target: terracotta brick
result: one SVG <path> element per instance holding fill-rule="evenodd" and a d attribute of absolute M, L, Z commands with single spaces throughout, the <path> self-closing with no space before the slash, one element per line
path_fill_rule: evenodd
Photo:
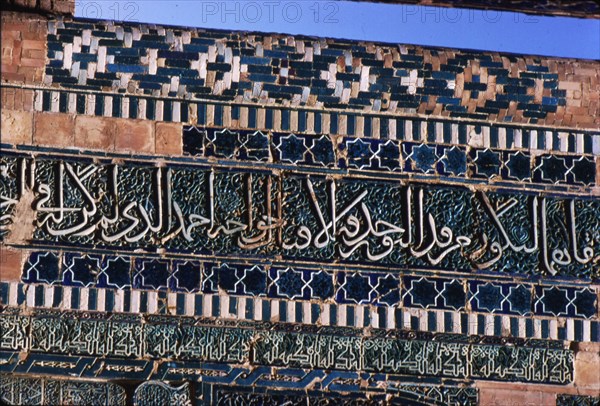
<path fill-rule="evenodd" d="M 479 404 L 487 406 L 540 406 L 545 405 L 542 402 L 543 396 L 541 391 L 532 391 L 517 387 L 513 388 L 500 389 L 500 388 L 480 390 L 480 395 Z M 555 404 L 545 404 L 550 406 Z"/>
<path fill-rule="evenodd" d="M 0 246 L 0 281 L 7 282 L 13 281 L 17 281 L 21 280 L 23 256 L 21 250 L 12 249 L 5 246 Z"/>
<path fill-rule="evenodd" d="M 75 1 L 73 0 L 24 0 L 2 0 L 8 3 L 7 7 L 11 6 L 23 9 L 30 9 L 33 11 L 47 13 L 71 15 L 74 15 Z"/>
<path fill-rule="evenodd" d="M 49 113 L 39 113 L 34 115 L 34 135 L 33 140 L 35 144 L 39 144 L 51 146 L 69 147 L 74 145 L 74 116 L 69 114 Z"/>
<path fill-rule="evenodd" d="M 25 67 L 29 67 L 40 68 L 45 67 L 46 62 L 45 59 L 44 59 L 21 58 L 21 66 Z"/>
<path fill-rule="evenodd" d="M 21 89 L 15 94 L 14 106 L 15 104 L 15 109 L 26 111 L 33 111 L 33 107 L 34 97 L 35 94 L 33 90 Z"/>
<path fill-rule="evenodd" d="M 4 88 L 0 88 L 1 100 L 2 105 L 1 103 L 3 109 L 7 109 L 11 110 L 14 109 L 15 99 L 15 90 L 17 89 L 10 88 L 6 88 L 2 87 Z"/>
<path fill-rule="evenodd" d="M 2 109 L 1 116 L 1 133 L 0 138 L 3 143 L 16 144 L 31 144 L 33 137 L 33 113 L 30 112 Z"/>
<path fill-rule="evenodd" d="M 106 117 L 94 117 L 81 115 L 76 117 L 75 122 L 75 146 L 87 149 L 100 149 L 110 151 L 114 151 L 114 146 L 116 134 L 116 124 L 114 119 Z"/>
<path fill-rule="evenodd" d="M 575 372 L 575 383 L 578 388 L 596 390 L 600 394 L 600 347 L 597 346 L 596 348 L 592 348 L 592 351 L 578 351 L 576 354 L 574 366 Z"/>
<path fill-rule="evenodd" d="M 156 153 L 164 155 L 182 155 L 182 147 L 183 125 L 180 123 L 156 123 Z"/>
<path fill-rule="evenodd" d="M 153 122 L 145 120 L 130 120 L 124 119 L 117 122 L 117 133 L 115 141 L 115 149 L 119 151 L 150 153 L 154 152 L 154 127 Z"/>
<path fill-rule="evenodd" d="M 45 50 L 46 48 L 46 41 L 44 40 L 24 40 L 22 43 L 23 50 L 24 49 Z"/>

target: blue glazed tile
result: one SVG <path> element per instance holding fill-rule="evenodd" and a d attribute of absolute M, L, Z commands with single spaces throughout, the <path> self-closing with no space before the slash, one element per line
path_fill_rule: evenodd
<path fill-rule="evenodd" d="M 270 321 L 271 319 L 271 302 L 268 300 L 263 300 L 262 303 L 262 320 L 265 321 Z"/>
<path fill-rule="evenodd" d="M 473 293 L 471 300 L 471 304 L 474 310 L 484 310 L 488 312 L 497 312 L 502 310 L 503 306 L 502 304 L 505 298 L 502 292 L 502 287 L 491 283 L 486 283 L 484 284 L 476 284 L 472 285 L 471 290 Z"/>
<path fill-rule="evenodd" d="M 434 281 L 431 281 L 423 277 L 418 279 L 416 278 L 407 277 L 403 279 L 406 292 L 404 295 L 404 302 L 405 306 L 418 306 L 424 308 L 436 305 L 438 295 L 440 293 Z"/>
<path fill-rule="evenodd" d="M 64 256 L 63 285 L 87 287 L 95 284 L 97 276 L 100 272 L 101 268 L 101 256 L 66 253 Z"/>
<path fill-rule="evenodd" d="M 347 115 L 347 135 L 351 135 L 349 136 L 355 135 L 355 116 L 353 115 Z"/>
<path fill-rule="evenodd" d="M 570 171 L 573 174 L 575 182 L 581 183 L 587 186 L 595 184 L 595 164 L 593 160 L 586 157 L 582 157 L 579 159 L 574 161 Z"/>
<path fill-rule="evenodd" d="M 232 132 L 227 129 L 220 131 L 209 131 L 206 139 L 207 143 L 206 148 L 215 156 L 225 158 L 234 158 L 240 146 L 239 139 L 239 134 L 236 132 Z"/>
<path fill-rule="evenodd" d="M 251 320 L 254 319 L 255 315 L 254 308 L 254 300 L 251 298 L 246 298 L 245 305 L 245 316 L 247 320 Z"/>
<path fill-rule="evenodd" d="M 237 314 L 238 306 L 238 300 L 241 300 L 236 297 L 230 297 L 229 303 L 229 307 L 228 312 L 231 314 Z"/>
<path fill-rule="evenodd" d="M 120 289 L 128 287 L 131 287 L 131 266 L 129 257 L 125 257 L 105 256 L 101 265 L 101 271 L 98 277 L 98 281 L 97 286 L 103 288 L 116 288 Z"/>
<path fill-rule="evenodd" d="M 90 288 L 88 291 L 88 310 L 93 311 L 97 310 L 97 289 L 95 288 Z"/>
<path fill-rule="evenodd" d="M 458 176 L 466 174 L 467 166 L 467 159 L 466 152 L 456 146 L 452 146 L 454 147 L 446 149 L 445 153 L 441 160 L 443 164 L 445 172 Z"/>
<path fill-rule="evenodd" d="M 378 166 L 381 168 L 385 168 L 392 171 L 398 169 L 400 166 L 400 151 L 398 143 L 391 140 L 388 140 L 387 142 L 379 144 L 377 149 L 376 156 L 378 160 Z"/>
<path fill-rule="evenodd" d="M 285 301 L 279 301 L 279 321 L 283 322 L 287 322 L 287 302 Z"/>
<path fill-rule="evenodd" d="M 114 291 L 110 290 L 106 290 L 105 292 L 105 296 L 104 311 L 109 312 L 113 312 L 114 310 L 114 303 L 115 305 L 114 298 Z"/>
<path fill-rule="evenodd" d="M 368 303 L 371 301 L 374 288 L 371 283 L 369 275 L 364 275 L 360 273 L 353 273 L 349 272 L 347 273 L 338 273 L 338 280 L 339 288 L 337 294 L 337 298 L 339 302 L 351 302 L 359 304 Z"/>
<path fill-rule="evenodd" d="M 206 142 L 206 131 L 201 130 L 194 126 L 184 128 L 183 135 L 183 153 L 194 156 L 198 155 L 200 156 L 204 155 L 204 146 Z"/>
<path fill-rule="evenodd" d="M 168 260 L 148 259 L 135 259 L 135 274 L 133 282 L 134 288 L 151 289 L 155 290 L 167 288 L 167 282 L 170 275 L 170 264 Z"/>
<path fill-rule="evenodd" d="M 519 285 L 515 286 L 511 286 L 509 289 L 509 293 L 506 297 L 509 307 L 510 311 L 522 315 L 527 315 L 531 313 L 532 307 L 532 294 L 530 290 L 523 285 Z"/>
<path fill-rule="evenodd" d="M 109 72 L 113 72 L 134 73 L 148 73 L 148 66 L 138 65 L 113 64 L 107 64 L 105 69 Z"/>
<path fill-rule="evenodd" d="M 290 135 L 279 137 L 276 147 L 280 154 L 280 159 L 285 162 L 296 163 L 301 162 L 306 160 L 306 154 L 308 151 L 306 143 L 304 137 L 300 137 L 293 134 Z"/>
<path fill-rule="evenodd" d="M 315 112 L 314 114 L 315 132 L 315 133 L 319 134 L 323 132 L 322 128 L 321 130 L 322 125 L 321 118 L 321 113 L 319 113 Z"/>
<path fill-rule="evenodd" d="M 456 310 L 460 310 L 464 308 L 466 303 L 466 295 L 464 287 L 460 282 L 456 280 L 445 282 L 443 284 L 443 289 L 440 296 L 441 296 L 444 306 Z"/>
<path fill-rule="evenodd" d="M 451 312 L 444 312 L 444 332 L 449 333 L 453 332 L 454 324 L 453 317 L 453 313 Z"/>
<path fill-rule="evenodd" d="M 323 300 L 333 297 L 334 291 L 333 276 L 327 273 L 326 271 L 321 270 L 311 274 L 308 284 L 311 290 L 310 293 L 310 297 L 314 299 L 323 299 Z"/>
<path fill-rule="evenodd" d="M 178 291 L 195 292 L 199 290 L 200 286 L 201 274 L 200 263 L 193 261 L 173 261 L 173 272 L 169 280 L 169 288 Z"/>
<path fill-rule="evenodd" d="M 77 95 L 76 98 L 76 110 L 78 114 L 85 114 L 86 100 L 86 99 L 85 95 Z"/>
<path fill-rule="evenodd" d="M 298 114 L 298 131 L 301 132 L 305 132 L 307 127 L 307 112 L 305 111 L 299 111 Z"/>
<path fill-rule="evenodd" d="M 597 296 L 595 292 L 589 289 L 584 289 L 575 291 L 575 297 L 573 301 L 573 305 L 575 309 L 575 315 L 581 317 L 589 318 L 593 317 L 597 315 Z"/>
<path fill-rule="evenodd" d="M 360 138 L 353 139 L 349 139 L 345 140 L 345 145 L 347 152 L 347 156 L 348 166 L 353 167 L 360 169 L 367 167 L 371 165 L 371 159 L 373 156 L 373 152 L 371 148 L 371 144 L 367 141 Z"/>
<path fill-rule="evenodd" d="M 542 180 L 548 181 L 554 183 L 562 182 L 566 181 L 566 173 L 568 169 L 564 158 L 558 157 L 553 155 L 541 157 L 540 163 L 536 170 L 540 175 Z"/>
<path fill-rule="evenodd" d="M 35 285 L 34 296 L 34 306 L 37 307 L 43 307 L 44 305 L 45 290 L 43 285 L 37 285 L 36 287 Z"/>
<path fill-rule="evenodd" d="M 525 154 L 519 150 L 518 152 L 513 154 L 509 154 L 509 158 L 506 164 L 508 171 L 508 176 L 511 178 L 521 180 L 521 181 L 531 179 L 531 158 L 529 154 Z"/>
<path fill-rule="evenodd" d="M 199 316 L 203 314 L 203 296 L 201 295 L 195 295 L 194 300 L 194 315 Z"/>
<path fill-rule="evenodd" d="M 420 171 L 426 173 L 430 173 L 435 171 L 435 166 L 439 158 L 434 147 L 432 147 L 426 144 L 422 144 L 415 146 L 413 146 L 412 151 L 408 157 L 409 160 L 411 161 L 413 170 Z"/>
<path fill-rule="evenodd" d="M 313 157 L 313 161 L 324 166 L 329 166 L 335 163 L 335 156 L 332 141 L 326 136 L 324 135 L 317 139 L 313 139 L 313 143 L 310 151 Z"/>
<path fill-rule="evenodd" d="M 255 132 L 247 135 L 244 143 L 243 144 L 245 151 L 246 156 L 251 159 L 254 159 L 258 161 L 268 161 L 270 157 L 270 150 L 269 146 L 270 144 L 268 135 L 266 135 L 259 131 Z"/>
<path fill-rule="evenodd" d="M 242 273 L 241 281 L 239 282 L 242 288 L 242 293 L 247 294 L 257 295 L 261 295 L 266 294 L 267 282 L 267 276 L 265 271 L 261 267 L 257 266 L 253 266 L 252 268 L 245 268 Z"/>
<path fill-rule="evenodd" d="M 392 306 L 400 302 L 400 282 L 398 278 L 390 274 L 383 276 L 377 276 L 377 284 L 375 288 L 376 293 L 378 298 L 377 302 L 391 306 Z"/>
<path fill-rule="evenodd" d="M 80 308 L 80 288 L 75 287 L 71 289 L 71 301 L 70 306 L 71 304 L 71 309 L 75 310 Z"/>
<path fill-rule="evenodd" d="M 476 156 L 474 160 L 474 165 L 476 174 L 484 176 L 488 178 L 499 175 L 501 163 L 500 159 L 499 154 L 489 149 L 479 150 L 475 151 Z"/>
<path fill-rule="evenodd" d="M 179 293 L 178 293 L 176 297 L 176 314 L 179 315 L 185 315 L 185 307 L 186 299 L 185 294 Z"/>
<path fill-rule="evenodd" d="M 302 271 L 298 271 L 292 268 L 286 268 L 284 269 L 279 269 L 275 270 L 276 276 L 274 280 L 274 288 L 276 291 L 277 296 L 292 299 L 304 298 L 304 290 L 307 284 L 304 279 Z"/>
<path fill-rule="evenodd" d="M 257 126 L 257 109 L 255 108 L 249 107 L 248 110 L 248 127 L 251 128 L 256 128 Z"/>
<path fill-rule="evenodd" d="M 58 256 L 54 253 L 48 252 L 32 252 L 24 266 L 22 276 L 22 281 L 30 283 L 37 283 L 42 282 L 52 284 L 60 280 L 59 277 L 60 272 Z"/>
<path fill-rule="evenodd" d="M 6 283 L 0 283 L 0 304 L 5 305 L 9 304 L 8 303 L 9 291 L 9 285 Z"/>
<path fill-rule="evenodd" d="M 538 299 L 536 303 L 536 314 L 544 314 L 556 316 L 568 316 L 569 311 L 568 307 L 572 301 L 568 298 L 568 293 L 566 290 L 555 287 L 540 287 L 536 287 L 536 295 Z"/>
<path fill-rule="evenodd" d="M 217 275 L 218 284 L 218 288 L 223 290 L 229 293 L 236 293 L 236 285 L 239 281 L 238 270 L 237 268 L 228 264 L 224 264 L 217 268 L 212 268 L 215 275 Z"/>

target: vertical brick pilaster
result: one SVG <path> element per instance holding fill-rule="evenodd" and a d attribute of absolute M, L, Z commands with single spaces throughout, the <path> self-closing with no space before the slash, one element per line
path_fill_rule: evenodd
<path fill-rule="evenodd" d="M 1 80 L 15 83 L 38 84 L 43 83 L 46 63 L 47 45 L 47 19 L 42 16 L 25 13 L 9 12 L 2 12 L 1 24 L 2 39 L 1 44 Z"/>

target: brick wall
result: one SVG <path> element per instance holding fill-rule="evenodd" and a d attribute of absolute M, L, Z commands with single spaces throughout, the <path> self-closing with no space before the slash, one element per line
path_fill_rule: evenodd
<path fill-rule="evenodd" d="M 2 10 L 10 10 L 27 11 L 45 14 L 74 15 L 75 9 L 75 0 L 5 0 L 2 4 Z"/>
<path fill-rule="evenodd" d="M 42 83 L 47 59 L 47 20 L 43 17 L 33 14 L 13 12 L 2 12 L 1 22 L 2 36 L 2 44 L 1 75 L 2 81 L 7 81 L 15 83 L 25 83 L 29 84 Z"/>

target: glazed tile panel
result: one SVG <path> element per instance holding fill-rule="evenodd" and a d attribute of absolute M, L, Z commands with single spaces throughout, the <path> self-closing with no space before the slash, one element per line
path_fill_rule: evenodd
<path fill-rule="evenodd" d="M 36 354 L 114 358 L 134 358 L 154 360 L 173 360 L 183 366 L 200 362 L 322 370 L 430 376 L 463 379 L 499 379 L 512 381 L 566 384 L 573 380 L 573 351 L 563 349 L 560 342 L 532 340 L 520 340 L 518 346 L 495 345 L 484 337 L 477 339 L 459 335 L 441 335 L 437 337 L 427 333 L 421 334 L 374 330 L 367 337 L 362 330 L 324 327 L 306 327 L 300 332 L 278 324 L 242 322 L 228 322 L 229 326 L 215 326 L 213 320 L 172 318 L 164 316 L 132 316 L 46 312 L 25 316 L 9 308 L 0 317 L 3 326 L 0 347 L 9 360 L 4 363 L 3 370 L 18 373 L 23 367 L 8 352 L 30 351 L 32 359 Z"/>
<path fill-rule="evenodd" d="M 421 122 L 416 121 L 414 129 L 416 134 L 408 141 L 402 136 L 394 140 L 285 133 L 253 131 L 244 131 L 215 128 L 185 127 L 183 135 L 183 154 L 199 157 L 258 162 L 270 162 L 336 169 L 343 171 L 375 171 L 393 173 L 408 173 L 434 175 L 451 178 L 465 178 L 481 183 L 491 180 L 513 182 L 513 185 L 535 183 L 560 185 L 595 186 L 595 163 L 592 146 L 592 135 L 586 135 L 587 146 L 582 149 L 589 154 L 533 154 L 526 149 L 533 137 L 540 150 L 560 150 L 561 142 L 557 132 L 538 130 L 505 130 L 502 136 L 512 144 L 515 134 L 525 149 L 504 149 L 467 146 L 463 147 L 454 144 L 467 144 L 467 127 L 448 123 L 424 123 L 428 131 L 421 131 Z M 487 145 L 499 146 L 499 129 L 495 128 Z M 572 143 L 571 153 L 575 151 L 576 136 L 569 133 Z M 438 139 L 444 140 L 447 144 L 435 143 Z M 443 132 L 438 137 L 436 126 Z M 566 190 L 576 191 L 574 187 Z M 452 132 L 453 125 L 457 130 Z"/>
<path fill-rule="evenodd" d="M 600 249 L 599 201 L 588 194 L 574 195 L 549 194 L 543 187 L 519 193 L 508 190 L 473 191 L 465 186 L 423 183 L 382 178 L 360 178 L 350 175 L 334 178 L 314 172 L 287 172 L 281 168 L 230 168 L 172 161 L 160 167 L 141 161 L 119 163 L 101 156 L 67 156 L 14 154 L 6 152 L 1 159 L 4 176 L 1 185 L 7 213 L 3 218 L 2 236 L 10 244 L 19 244 L 20 233 L 11 232 L 15 213 L 20 202 L 34 201 L 32 214 L 37 220 L 28 238 L 35 245 L 107 249 L 131 253 L 138 249 L 149 253 L 182 254 L 200 257 L 282 259 L 291 263 L 299 262 L 384 267 L 389 269 L 430 268 L 462 273 L 474 270 L 531 277 L 575 277 L 591 281 L 598 278 L 597 253 Z M 131 282 L 137 287 L 152 289 L 167 288 L 169 263 L 158 259 L 135 267 Z M 267 287 L 256 283 L 259 271 L 243 270 L 244 274 L 232 274 L 231 292 L 241 293 L 244 288 L 237 278 L 252 280 L 256 292 Z M 65 283 L 73 283 L 73 261 L 66 257 Z M 367 292 L 346 299 L 369 302 L 371 293 Z M 80 284 L 88 285 L 90 276 L 78 276 Z M 91 266 L 100 267 L 99 259 L 87 258 Z M 184 264 L 179 272 L 186 272 Z"/>
<path fill-rule="evenodd" d="M 479 282 L 485 288 L 478 290 L 474 300 L 459 311 L 441 306 L 424 308 L 410 303 L 413 297 L 441 302 L 447 297 L 447 291 L 437 296 L 425 296 L 431 292 L 413 292 L 415 285 L 405 294 L 405 303 L 392 306 L 375 302 L 371 304 L 334 303 L 330 300 L 316 300 L 312 302 L 265 296 L 252 296 L 230 295 L 222 293 L 185 293 L 169 291 L 152 291 L 133 289 L 112 289 L 6 283 L 0 284 L 0 299 L 3 304 L 33 308 L 47 308 L 122 313 L 211 317 L 232 320 L 252 320 L 314 325 L 364 328 L 368 327 L 392 330 L 397 329 L 446 333 L 477 334 L 507 338 L 513 337 L 564 340 L 584 342 L 600 342 L 600 324 L 595 316 L 587 319 L 569 314 L 556 316 L 551 312 L 521 315 L 511 312 L 480 307 L 488 304 L 489 300 L 479 302 L 479 294 L 502 285 Z M 535 301 L 538 310 L 547 304 L 557 313 L 555 305 L 550 299 L 558 299 L 565 313 L 586 306 L 589 311 L 596 311 L 595 300 L 596 294 L 591 290 L 545 288 L 551 293 Z M 497 302 L 500 306 L 511 308 L 523 303 L 513 296 L 515 291 L 528 294 L 521 284 L 518 289 L 509 289 L 511 293 L 506 299 Z M 420 283 L 431 281 L 421 277 Z M 456 279 L 451 285 L 460 285 Z M 554 293 L 564 295 L 553 298 Z M 573 292 L 576 299 L 572 301 Z"/>
<path fill-rule="evenodd" d="M 335 372 L 306 373 L 301 370 L 272 368 L 274 372 L 260 367 L 251 372 L 243 368 L 231 368 L 211 369 L 211 365 L 204 365 L 200 368 L 167 368 L 175 374 L 196 372 L 198 382 L 187 382 L 176 385 L 157 380 L 110 383 L 92 383 L 85 381 L 41 378 L 34 379 L 23 376 L 0 375 L 3 400 L 15 404 L 44 405 L 65 404 L 82 405 L 169 404 L 177 406 L 186 406 L 191 404 L 212 405 L 249 404 L 327 405 L 333 402 L 337 405 L 349 405 L 366 404 L 370 405 L 403 404 L 409 401 L 413 404 L 477 405 L 478 389 L 447 386 L 438 386 L 388 381 L 388 391 L 377 390 L 373 385 L 370 392 L 359 392 L 357 389 L 362 378 L 368 378 L 371 383 L 382 384 L 382 375 Z M 326 391 L 315 389 L 301 390 L 305 382 L 323 378 L 323 387 Z M 119 369 L 118 365 L 109 364 L 108 368 Z M 61 361 L 46 361 L 47 365 Z M 320 387 L 320 382 L 314 385 Z"/>
<path fill-rule="evenodd" d="M 335 109 L 359 112 L 414 113 L 505 122 L 539 123 L 595 128 L 595 112 L 592 107 L 572 110 L 567 105 L 567 90 L 572 91 L 571 74 L 566 61 L 549 61 L 534 57 L 526 58 L 515 55 L 389 45 L 313 38 L 241 33 L 79 20 L 61 20 L 49 21 L 48 54 L 45 84 L 64 89 L 92 91 L 97 94 L 79 95 L 81 99 L 91 98 L 86 108 L 79 100 L 77 108 L 90 109 L 92 114 L 103 115 L 106 110 L 135 119 L 140 108 L 147 118 L 169 121 L 189 114 L 185 106 L 191 101 L 212 99 L 227 102 Z M 123 115 L 122 96 L 147 95 L 153 98 L 127 99 L 127 114 Z M 110 92 L 112 97 L 108 107 L 97 93 Z M 592 86 L 578 89 L 588 94 L 597 94 L 598 90 Z M 585 73 L 592 76 L 597 73 L 597 68 L 591 63 Z"/>
<path fill-rule="evenodd" d="M 217 263 L 194 260 L 121 256 L 110 254 L 32 251 L 23 267 L 22 280 L 28 284 L 44 284 L 77 288 L 132 289 L 179 293 L 216 294 L 287 300 L 298 302 L 317 300 L 341 304 L 355 304 L 394 307 L 398 306 L 455 311 L 470 309 L 480 313 L 593 319 L 597 317 L 597 293 L 593 288 L 563 283 L 559 286 L 508 281 L 492 275 L 481 275 L 475 280 L 456 274 L 454 278 L 433 277 L 427 270 L 416 268 L 403 269 L 404 277 L 386 270 L 337 268 L 333 266 L 315 268 L 305 265 L 293 266 L 275 261 L 269 263 L 243 264 L 230 261 Z M 62 291 L 54 291 L 56 303 L 60 303 Z M 42 306 L 45 302 L 41 299 L 35 303 Z M 6 295 L 3 303 L 8 303 Z"/>
<path fill-rule="evenodd" d="M 176 100 L 166 98 L 158 99 L 147 96 L 118 95 L 96 92 L 90 95 L 82 91 L 50 90 L 35 90 L 34 110 L 38 111 L 146 119 L 188 123 L 192 122 L 203 130 L 207 127 L 217 127 L 222 131 L 224 126 L 229 125 L 229 130 L 235 132 L 240 130 L 244 133 L 255 129 L 266 134 L 270 132 L 286 135 L 290 132 L 310 140 L 312 135 L 324 135 L 375 138 L 369 142 L 378 145 L 389 140 L 401 140 L 413 142 L 440 143 L 487 148 L 514 149 L 536 151 L 558 151 L 568 153 L 600 155 L 600 133 L 596 130 L 575 130 L 571 128 L 532 127 L 498 123 L 491 124 L 482 120 L 457 121 L 450 119 L 441 120 L 430 116 L 415 117 L 371 112 L 336 111 L 332 109 L 321 110 L 305 108 L 275 107 L 271 104 L 262 106 L 254 106 L 242 103 L 227 104 L 223 102 Z M 248 157 L 259 161 L 268 158 L 262 155 Z M 165 109 L 173 114 L 162 114 Z M 200 140 L 196 148 L 203 146 Z"/>

